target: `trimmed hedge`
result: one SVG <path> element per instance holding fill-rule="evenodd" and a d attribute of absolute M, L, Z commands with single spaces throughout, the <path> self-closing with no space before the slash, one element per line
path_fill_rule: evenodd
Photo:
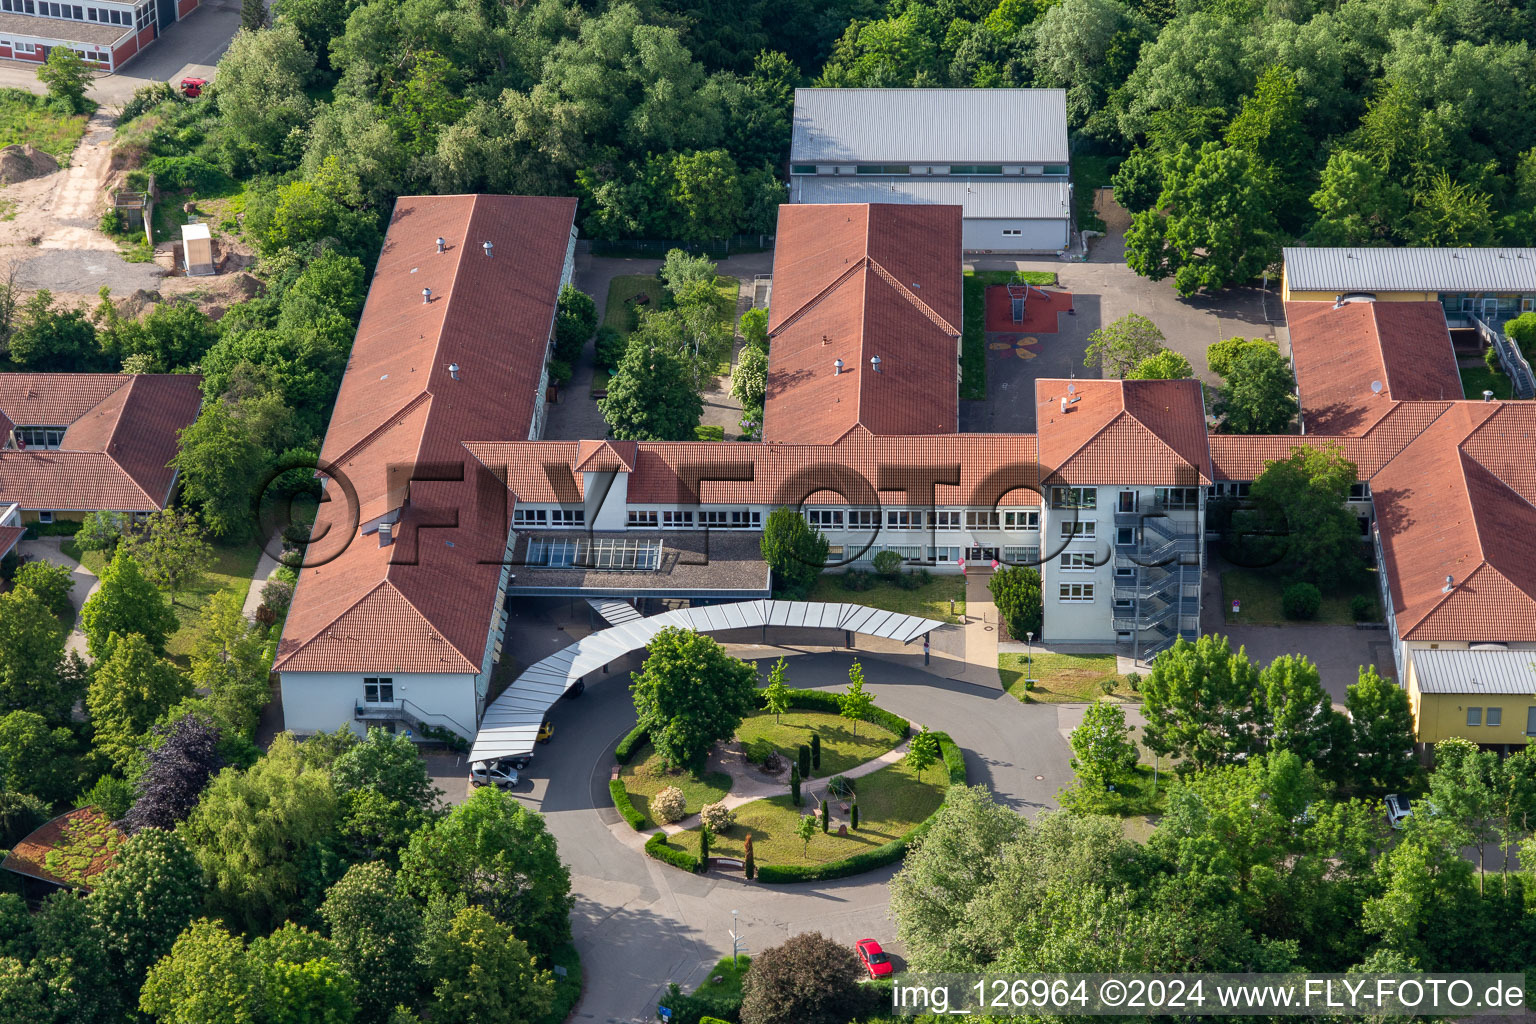
<path fill-rule="evenodd" d="M 804 689 L 789 689 L 788 693 L 789 707 L 839 714 L 841 709 L 835 692 Z M 875 724 L 882 726 L 895 733 L 903 740 L 907 739 L 911 732 L 910 722 L 891 712 L 875 706 L 867 720 Z M 759 690 L 759 706 L 765 710 L 763 691 Z"/>
<path fill-rule="evenodd" d="M 645 845 L 645 853 L 653 858 L 692 873 L 699 873 L 700 861 L 698 857 L 686 851 L 667 846 L 668 836 L 665 832 L 659 831 L 648 839 Z"/>
<path fill-rule="evenodd" d="M 908 846 L 927 832 L 933 819 L 932 815 L 904 836 L 875 848 L 841 860 L 812 865 L 762 865 L 758 867 L 758 880 L 769 884 L 828 880 L 850 876 L 898 862 L 903 858 Z M 934 736 L 938 739 L 943 761 L 948 771 L 950 785 L 966 785 L 967 777 L 963 754 L 946 733 L 935 731 Z M 944 807 L 942 803 L 934 815 Z"/>
<path fill-rule="evenodd" d="M 648 729 L 638 725 L 621 739 L 615 750 L 615 759 L 620 765 L 628 764 L 635 754 L 648 740 Z"/>
<path fill-rule="evenodd" d="M 626 789 L 621 779 L 610 780 L 610 794 L 615 807 L 632 828 L 637 832 L 645 830 L 645 818 L 633 806 Z"/>

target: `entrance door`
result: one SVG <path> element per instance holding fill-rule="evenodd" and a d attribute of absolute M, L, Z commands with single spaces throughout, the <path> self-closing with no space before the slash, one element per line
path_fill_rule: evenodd
<path fill-rule="evenodd" d="M 1528 709 L 1528 717 L 1526 731 L 1527 736 L 1536 737 L 1536 706 L 1533 706 Z"/>
<path fill-rule="evenodd" d="M 176 0 L 157 0 L 157 27 L 156 34 L 158 38 L 161 28 L 171 25 L 177 20 L 176 7 Z"/>
<path fill-rule="evenodd" d="M 1119 500 L 1118 511 L 1125 513 L 1132 513 L 1136 511 L 1136 492 L 1132 491 L 1121 491 L 1119 494 Z"/>
<path fill-rule="evenodd" d="M 990 562 L 998 557 L 998 549 L 994 547 L 988 547 L 974 546 L 968 549 L 967 559 L 968 563 L 983 562 Z"/>
<path fill-rule="evenodd" d="M 1484 297 L 1482 301 L 1482 316 L 1484 320 L 1492 320 L 1497 318 L 1498 306 L 1498 301 L 1496 297 Z"/>

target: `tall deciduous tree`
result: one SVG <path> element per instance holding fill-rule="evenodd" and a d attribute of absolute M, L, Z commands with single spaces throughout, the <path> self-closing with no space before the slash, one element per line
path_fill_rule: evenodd
<path fill-rule="evenodd" d="M 1341 779 L 1348 761 L 1350 736 L 1349 723 L 1333 709 L 1331 697 L 1323 690 L 1317 667 L 1302 655 L 1281 655 L 1261 670 L 1258 678 L 1263 708 L 1262 733 L 1268 751 L 1293 753 L 1304 762 L 1313 763 L 1325 777 Z"/>
<path fill-rule="evenodd" d="M 636 440 L 691 440 L 704 405 L 697 390 L 692 365 L 685 356 L 662 347 L 640 343 L 633 338 L 604 397 L 597 404 L 615 437 Z"/>
<path fill-rule="evenodd" d="M 1229 431 L 1242 434 L 1273 434 L 1284 433 L 1297 408 L 1292 370 L 1276 346 L 1269 344 L 1241 349 L 1231 360 L 1218 392 L 1217 409 Z"/>
<path fill-rule="evenodd" d="M 65 799 L 74 788 L 73 770 L 75 766 L 70 752 L 74 745 L 73 733 L 66 727 L 51 727 L 44 716 L 32 711 L 13 711 L 0 717 L 0 789 L 30 794 L 50 804 Z"/>
<path fill-rule="evenodd" d="M 86 702 L 95 732 L 95 745 L 121 770 L 129 764 L 149 727 L 177 701 L 192 694 L 190 683 L 176 667 L 159 656 L 144 637 L 137 634 L 124 635 L 112 633 L 104 649 L 104 657 L 97 664 L 87 693 Z"/>
<path fill-rule="evenodd" d="M 70 613 L 73 607 L 69 596 L 75 585 L 71 570 L 67 566 L 54 565 L 44 561 L 30 561 L 19 567 L 14 578 L 15 586 L 29 588 L 41 598 L 54 615 L 64 615 Z"/>
<path fill-rule="evenodd" d="M 757 954 L 743 983 L 742 1024 L 842 1024 L 851 1019 L 858 1019 L 867 1008 L 862 986 L 858 985 L 860 966 L 850 947 L 813 932 L 800 934 Z"/>
<path fill-rule="evenodd" d="M 250 960 L 242 937 L 229 933 L 220 923 L 204 918 L 192 923 L 176 940 L 169 954 L 150 968 L 139 999 L 139 1008 L 167 1024 L 257 1024 L 263 1017 L 260 968 Z"/>
<path fill-rule="evenodd" d="M 209 720 L 196 714 L 185 714 L 166 725 L 155 727 L 145 754 L 145 767 L 135 783 L 138 795 L 119 826 L 131 834 L 144 829 L 171 829 L 184 820 L 196 805 L 210 778 L 223 767 L 223 760 L 218 751 L 219 731 Z"/>
<path fill-rule="evenodd" d="M 61 1024 L 113 1024 L 122 1020 L 124 995 L 114 983 L 103 936 L 97 929 L 86 899 L 73 892 L 59 891 L 49 896 L 33 920 L 38 952 L 32 966 L 43 982 L 52 1020 Z"/>
<path fill-rule="evenodd" d="M 78 694 L 64 691 L 60 685 L 60 667 L 64 652 L 64 631 L 38 594 L 27 588 L 17 588 L 0 595 L 0 711 L 27 710 L 41 714 L 51 722 L 61 723 L 69 717 L 71 707 Z"/>
<path fill-rule="evenodd" d="M 867 719 L 875 707 L 875 697 L 864 689 L 864 676 L 861 664 L 855 659 L 850 666 L 848 673 L 849 684 L 845 691 L 837 695 L 840 716 L 852 722 L 856 736 L 859 722 Z"/>
<path fill-rule="evenodd" d="M 135 634 L 143 638 L 154 652 L 163 654 L 167 639 L 178 626 L 174 613 L 144 573 L 137 561 L 120 548 L 100 575 L 100 586 L 81 608 L 80 621 L 92 658 L 106 657 L 109 639 L 113 634 L 126 635 Z"/>
<path fill-rule="evenodd" d="M 426 950 L 427 965 L 432 979 L 433 997 L 430 1008 L 433 1019 L 461 1021 L 465 1024 L 534 1024 L 549 1012 L 554 996 L 554 981 L 551 972 L 539 968 L 527 945 L 509 928 L 478 906 L 459 909 L 446 930 L 429 937 Z"/>
<path fill-rule="evenodd" d="M 379 728 L 370 728 L 364 741 L 352 746 L 335 759 L 331 769 L 333 779 L 339 793 L 344 794 L 357 790 L 367 789 L 421 812 L 430 811 L 443 792 L 433 786 L 426 764 L 409 738 L 402 734 L 393 734 Z"/>
<path fill-rule="evenodd" d="M 87 64 L 77 51 L 67 46 L 56 46 L 51 49 L 45 62 L 37 71 L 36 76 L 47 88 L 51 97 L 67 106 L 70 111 L 81 112 L 86 109 L 85 91 L 93 75 L 93 68 Z"/>
<path fill-rule="evenodd" d="M 214 536 L 240 539 L 250 528 L 252 489 L 268 465 L 269 456 L 258 447 L 246 426 L 235 416 L 232 408 L 222 397 L 216 397 L 206 404 L 197 420 L 181 432 L 174 464 L 180 472 L 185 499 L 199 507 L 203 519 Z"/>
<path fill-rule="evenodd" d="M 1089 705 L 1079 726 L 1070 734 L 1069 741 L 1074 757 L 1071 764 L 1079 778 L 1092 785 L 1103 788 L 1124 777 L 1135 768 L 1138 758 L 1137 748 L 1130 738 L 1130 729 L 1126 724 L 1123 710 L 1119 704 L 1100 701 Z"/>
<path fill-rule="evenodd" d="M 829 545 L 824 535 L 810 527 L 796 509 L 781 505 L 770 512 L 760 539 L 760 550 L 765 561 L 773 571 L 775 588 L 784 597 L 800 601 L 806 597 L 826 564 Z"/>
<path fill-rule="evenodd" d="M 756 706 L 755 674 L 749 665 L 727 654 L 713 638 L 687 630 L 668 628 L 658 633 L 648 645 L 646 661 L 640 670 L 631 674 L 633 697 L 640 725 L 646 728 L 654 747 L 667 765 L 694 768 L 701 766 L 713 744 L 733 736 L 742 719 Z"/>
<path fill-rule="evenodd" d="M 409 898 L 399 892 L 394 873 L 383 863 L 369 862 L 355 865 L 327 891 L 320 913 L 330 930 L 336 957 L 352 977 L 369 979 L 358 993 L 359 1019 L 370 1024 L 387 1021 L 392 1007 L 409 1002 L 418 982 L 417 957 L 423 938 L 422 915 Z"/>
<path fill-rule="evenodd" d="M 1094 330 L 1089 337 L 1084 359 L 1085 368 L 1100 368 L 1105 378 L 1122 379 L 1130 371 L 1145 360 L 1163 351 L 1165 338 L 1163 334 L 1151 320 L 1137 313 L 1130 313 L 1112 323 Z"/>
<path fill-rule="evenodd" d="M 1284 567 L 1291 578 L 1310 581 L 1322 586 L 1337 586 L 1356 578 L 1361 570 L 1360 535 L 1356 518 L 1343 506 L 1351 487 L 1358 479 L 1358 470 L 1336 443 L 1317 447 L 1296 446 L 1288 458 L 1270 462 L 1251 486 L 1250 497 L 1277 522 L 1285 535 Z"/>
<path fill-rule="evenodd" d="M 1403 188 L 1372 158 L 1356 151 L 1341 149 L 1331 154 L 1322 172 L 1320 182 L 1310 201 L 1317 214 L 1317 219 L 1310 230 L 1309 239 L 1316 244 L 1326 246 L 1355 246 L 1379 244 L 1398 239 L 1405 224 L 1409 198 Z"/>
<path fill-rule="evenodd" d="M 1032 632 L 1037 637 L 1042 635 L 1043 621 L 1043 603 L 1040 572 L 1035 566 L 1012 565 L 1001 568 L 991 576 L 988 587 L 1000 615 L 1007 624 L 1011 636 L 1017 640 Z"/>
<path fill-rule="evenodd" d="M 288 923 L 269 935 L 256 937 L 251 943 L 247 954 L 260 973 L 265 1020 L 271 1024 L 351 1024 L 357 1015 L 357 993 L 359 985 L 336 960 L 332 941 L 299 925 Z"/>
<path fill-rule="evenodd" d="M 92 916 L 104 937 L 104 944 L 119 983 L 125 991 L 138 991 L 150 967 L 171 951 L 178 936 L 187 928 L 202 903 L 205 888 L 202 870 L 178 833 L 150 827 L 134 834 L 118 851 L 111 866 L 93 880 L 93 890 L 88 901 Z"/>
<path fill-rule="evenodd" d="M 174 507 L 168 507 L 150 515 L 144 524 L 133 528 L 126 539 L 127 553 L 138 562 L 147 578 L 169 594 L 172 605 L 176 603 L 177 594 L 196 585 L 203 577 L 213 562 L 213 553 L 196 514 Z"/>
<path fill-rule="evenodd" d="M 908 751 L 904 758 L 906 765 L 916 772 L 920 781 L 924 771 L 938 761 L 940 754 L 938 738 L 925 724 L 917 735 L 912 736 Z"/>
<path fill-rule="evenodd" d="M 1254 749 L 1254 695 L 1258 687 L 1258 671 L 1243 650 L 1232 652 L 1227 637 L 1207 635 L 1192 643 L 1182 638 L 1157 658 L 1141 685 L 1146 719 L 1144 742 L 1159 755 L 1183 758 L 1183 770 L 1196 770 L 1214 765 L 1231 763 Z"/>
<path fill-rule="evenodd" d="M 1410 780 L 1416 767 L 1414 752 L 1415 739 L 1411 709 L 1406 691 L 1380 676 L 1372 665 L 1360 669 L 1357 683 L 1348 687 L 1346 702 L 1352 724 L 1353 765 L 1347 780 L 1356 787 L 1372 793 L 1383 794 L 1399 790 Z"/>
<path fill-rule="evenodd" d="M 191 657 L 191 674 L 196 687 L 208 692 L 209 705 L 222 722 L 235 733 L 248 736 L 254 733 L 262 709 L 270 697 L 270 665 L 267 659 L 265 630 L 245 618 L 242 601 L 233 593 L 222 591 L 213 595 L 200 616 Z"/>
<path fill-rule="evenodd" d="M 1170 350 L 1165 350 L 1142 360 L 1124 375 L 1126 379 L 1186 379 L 1194 376 L 1194 370 L 1188 359 L 1181 354 Z"/>

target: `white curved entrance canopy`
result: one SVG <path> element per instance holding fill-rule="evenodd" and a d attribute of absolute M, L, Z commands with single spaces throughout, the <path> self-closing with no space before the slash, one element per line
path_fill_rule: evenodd
<path fill-rule="evenodd" d="M 617 659 L 647 646 L 651 639 L 665 627 L 678 627 L 702 633 L 769 626 L 840 629 L 907 643 L 944 624 L 937 621 L 856 604 L 758 600 L 674 610 L 616 625 L 592 634 L 529 667 L 486 709 L 470 756 L 472 763 L 532 754 L 539 726 L 550 708 L 577 681 Z"/>

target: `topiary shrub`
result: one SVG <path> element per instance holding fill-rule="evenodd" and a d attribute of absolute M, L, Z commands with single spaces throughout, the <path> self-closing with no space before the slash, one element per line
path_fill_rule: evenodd
<path fill-rule="evenodd" d="M 1286 618 L 1296 620 L 1310 620 L 1316 618 L 1321 606 L 1321 593 L 1315 585 L 1303 581 L 1286 587 L 1282 594 L 1282 611 Z"/>
<path fill-rule="evenodd" d="M 647 855 L 691 873 L 697 873 L 700 862 L 699 858 L 690 852 L 670 846 L 668 836 L 663 832 L 658 832 L 648 839 L 644 848 Z"/>
<path fill-rule="evenodd" d="M 724 833 L 735 824 L 735 818 L 734 811 L 722 802 L 703 805 L 700 813 L 701 819 L 711 832 L 717 835 Z"/>
<path fill-rule="evenodd" d="M 887 579 L 893 579 L 900 573 L 902 562 L 902 556 L 894 551 L 886 550 L 877 553 L 873 558 L 872 563 L 875 573 Z"/>
<path fill-rule="evenodd" d="M 771 742 L 764 738 L 758 738 L 748 743 L 745 749 L 744 757 L 750 763 L 762 766 L 767 765 L 775 750 Z"/>
<path fill-rule="evenodd" d="M 685 814 L 686 801 L 683 793 L 676 787 L 669 786 L 664 788 L 651 799 L 650 808 L 654 817 L 661 823 L 673 823 L 682 819 Z"/>
<path fill-rule="evenodd" d="M 1141 679 L 1141 675 L 1137 672 L 1132 671 L 1126 674 L 1125 678 L 1130 688 L 1133 692 L 1138 692 Z"/>
<path fill-rule="evenodd" d="M 635 754 L 648 740 L 648 730 L 643 726 L 637 726 L 621 739 L 615 750 L 615 759 L 620 765 L 628 764 Z"/>
<path fill-rule="evenodd" d="M 1379 621 L 1381 617 L 1378 608 L 1377 602 L 1372 596 L 1361 594 L 1351 598 L 1350 609 L 1353 620 L 1359 622 L 1370 622 Z"/>

